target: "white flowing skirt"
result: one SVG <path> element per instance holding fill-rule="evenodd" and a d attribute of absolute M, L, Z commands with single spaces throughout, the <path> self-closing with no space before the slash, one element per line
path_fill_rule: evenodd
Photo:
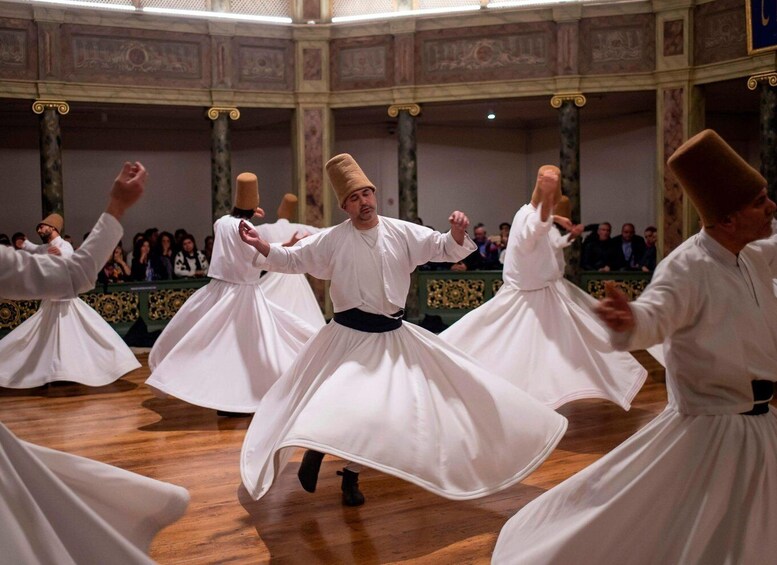
<path fill-rule="evenodd" d="M 585 398 L 601 398 L 609 400 L 628 410 L 633 399 L 644 383 L 648 373 L 631 354 L 613 350 L 606 330 L 594 317 L 590 309 L 596 300 L 570 282 L 560 279 L 539 290 L 525 291 L 504 285 L 492 299 L 463 317 L 440 335 L 442 339 L 471 355 L 495 374 L 503 376 L 545 405 L 555 408 L 572 401 Z"/>
<path fill-rule="evenodd" d="M 728 415 L 681 415 L 670 405 L 664 412 L 612 452 L 533 501 L 517 513 L 502 529 L 493 556 L 493 564 L 615 563 L 624 564 L 743 564 L 771 562 L 777 554 L 777 418 L 773 412 L 756 416 Z"/>
<path fill-rule="evenodd" d="M 452 499 L 473 499 L 504 489 L 525 477 L 546 459 L 566 431 L 566 419 L 533 400 L 521 390 L 489 372 L 466 355 L 441 341 L 437 336 L 407 322 L 394 332 L 365 333 L 331 322 L 308 343 L 291 368 L 273 385 L 255 414 L 244 441 L 241 456 L 241 471 L 245 487 L 254 499 L 264 496 L 296 447 L 306 447 L 350 460 L 412 482 L 434 493 Z"/>
<path fill-rule="evenodd" d="M 326 322 L 318 302 L 308 281 L 303 274 L 288 274 L 273 272 L 269 272 L 260 278 L 259 284 L 267 300 L 285 309 L 307 323 L 316 330 L 324 326 Z"/>
<path fill-rule="evenodd" d="M 91 386 L 103 386 L 115 381 L 123 375 L 141 366 L 132 352 L 117 333 L 109 326 L 97 312 L 79 298 L 56 301 L 43 300 L 36 313 L 0 340 L 0 386 L 10 388 L 32 388 L 54 381 L 72 381 Z"/>
<path fill-rule="evenodd" d="M 107 464 L 19 441 L 4 425 L 0 424 L 0 561 L 9 564 L 39 565 L 60 564 L 153 564 L 146 552 L 156 532 L 183 516 L 189 501 L 189 495 L 183 488 L 155 480 Z"/>
<path fill-rule="evenodd" d="M 309 325 L 267 300 L 258 285 L 240 285 L 214 279 L 189 298 L 160 335 L 148 357 L 152 373 L 146 384 L 164 395 L 174 396 L 191 404 L 218 410 L 247 413 L 254 412 L 263 396 L 286 369 L 290 366 L 305 343 L 315 332 Z"/>

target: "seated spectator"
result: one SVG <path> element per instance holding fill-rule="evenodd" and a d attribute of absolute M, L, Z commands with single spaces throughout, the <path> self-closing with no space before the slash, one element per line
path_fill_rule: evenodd
<path fill-rule="evenodd" d="M 214 241 L 214 236 L 209 235 L 205 237 L 204 243 L 204 247 L 203 252 L 206 257 L 209 263 L 212 256 Z"/>
<path fill-rule="evenodd" d="M 144 231 L 143 236 L 148 240 L 153 250 L 156 247 L 159 236 L 159 229 L 155 227 L 149 228 Z"/>
<path fill-rule="evenodd" d="M 174 247 L 174 236 L 169 232 L 165 231 L 160 233 L 156 245 L 152 251 L 155 261 L 158 265 L 158 273 L 160 280 L 168 280 L 173 278 L 175 254 Z"/>
<path fill-rule="evenodd" d="M 12 245 L 10 238 L 6 234 L 2 233 L 4 234 L 0 234 L 0 245 L 11 247 Z"/>
<path fill-rule="evenodd" d="M 629 223 L 625 223 L 622 227 L 621 235 L 612 239 L 613 258 L 614 258 L 611 268 L 615 270 L 636 270 L 640 268 L 640 262 L 645 251 L 645 241 L 641 236 L 635 235 L 635 228 L 633 224 Z"/>
<path fill-rule="evenodd" d="M 133 261 L 134 257 L 135 249 L 138 241 L 144 237 L 142 232 L 137 232 L 133 237 L 131 250 L 126 254 L 126 262 L 131 265 Z"/>
<path fill-rule="evenodd" d="M 639 265 L 643 272 L 650 272 L 655 269 L 657 261 L 657 228 L 653 226 L 649 226 L 644 229 L 645 250 Z"/>
<path fill-rule="evenodd" d="M 153 270 L 150 259 L 150 242 L 141 234 L 139 238 L 135 238 L 134 243 L 132 260 L 131 265 L 131 280 L 136 281 L 149 281 L 154 280 L 153 275 Z"/>
<path fill-rule="evenodd" d="M 451 270 L 456 271 L 481 270 L 498 269 L 502 267 L 499 261 L 499 249 L 497 245 L 487 237 L 487 233 L 484 224 L 480 223 L 475 226 L 473 241 L 478 246 L 476 250 L 462 261 L 451 266 Z"/>
<path fill-rule="evenodd" d="M 24 233 L 20 232 L 17 232 L 12 235 L 11 239 L 12 245 L 16 250 L 20 250 L 23 248 L 26 237 Z"/>
<path fill-rule="evenodd" d="M 176 256 L 174 264 L 174 273 L 176 277 L 181 278 L 201 277 L 206 276 L 209 264 L 207 259 L 201 251 L 197 250 L 195 241 L 193 235 L 187 234 L 182 239 L 182 249 Z"/>
<path fill-rule="evenodd" d="M 182 250 L 182 244 L 183 238 L 189 233 L 184 229 L 179 227 L 174 233 L 174 253 L 176 254 Z"/>
<path fill-rule="evenodd" d="M 610 237 L 612 228 L 609 222 L 598 223 L 597 232 L 588 236 L 583 244 L 581 263 L 582 270 L 596 270 L 604 272 L 610 271 L 615 261 L 612 242 Z"/>
<path fill-rule="evenodd" d="M 500 265 L 504 265 L 504 259 L 507 246 L 509 239 L 511 224 L 506 222 L 504 222 L 499 225 L 499 240 L 500 241 L 496 242 L 499 248 L 499 261 Z"/>
<path fill-rule="evenodd" d="M 124 259 L 124 253 L 121 244 L 115 247 L 112 256 L 98 274 L 98 284 L 118 283 L 130 279 L 131 273 L 131 269 Z"/>

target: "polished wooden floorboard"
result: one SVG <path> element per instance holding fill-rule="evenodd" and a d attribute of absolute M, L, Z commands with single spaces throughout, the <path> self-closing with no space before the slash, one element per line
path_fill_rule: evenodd
<path fill-rule="evenodd" d="M 368 502 L 360 508 L 345 508 L 340 503 L 340 478 L 334 474 L 343 463 L 329 456 L 324 460 L 316 494 L 304 493 L 295 476 L 302 452 L 298 452 L 263 500 L 254 502 L 240 483 L 239 453 L 249 418 L 219 418 L 215 412 L 172 399 L 155 399 L 143 383 L 149 374 L 146 356 L 139 356 L 144 366 L 107 387 L 91 388 L 70 383 L 25 390 L 0 389 L 0 419 L 22 440 L 92 458 L 188 488 L 192 500 L 185 517 L 158 534 L 149 554 L 161 564 L 350 563 L 457 563 L 488 563 L 500 528 L 516 511 L 547 490 L 606 454 L 660 412 L 667 402 L 662 369 L 644 352 L 637 357 L 652 372 L 628 414 L 607 401 L 577 401 L 559 410 L 570 420 L 567 434 L 551 457 L 522 483 L 486 498 L 465 502 L 452 502 L 380 472 L 364 469 L 359 482 Z"/>

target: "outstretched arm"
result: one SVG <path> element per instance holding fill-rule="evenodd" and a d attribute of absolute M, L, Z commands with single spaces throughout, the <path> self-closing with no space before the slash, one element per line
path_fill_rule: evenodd
<path fill-rule="evenodd" d="M 264 256 L 267 257 L 270 251 L 270 246 L 268 242 L 261 238 L 257 230 L 252 225 L 242 220 L 239 227 L 239 233 L 242 241 L 256 249 Z"/>
<path fill-rule="evenodd" d="M 595 310 L 600 319 L 613 331 L 621 333 L 625 332 L 629 332 L 635 327 L 635 321 L 633 313 L 626 296 L 622 291 L 618 289 L 613 281 L 605 281 L 605 298 L 600 301 Z"/>

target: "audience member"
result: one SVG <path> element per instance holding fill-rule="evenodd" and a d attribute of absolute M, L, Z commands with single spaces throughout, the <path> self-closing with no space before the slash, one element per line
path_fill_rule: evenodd
<path fill-rule="evenodd" d="M 131 273 L 131 269 L 124 258 L 124 253 L 120 242 L 114 249 L 112 256 L 106 263 L 103 268 L 98 274 L 97 280 L 99 284 L 117 283 L 130 279 Z"/>
<path fill-rule="evenodd" d="M 197 250 L 194 238 L 191 234 L 186 234 L 181 241 L 182 248 L 176 256 L 174 264 L 174 273 L 176 277 L 181 278 L 201 277 L 206 276 L 209 264 L 207 259 L 201 251 Z"/>
<path fill-rule="evenodd" d="M 596 234 L 592 234 L 587 237 L 583 245 L 581 263 L 582 270 L 597 270 L 605 272 L 610 271 L 614 262 L 613 244 L 610 237 L 612 228 L 610 222 L 603 222 L 598 225 Z"/>
<path fill-rule="evenodd" d="M 473 230 L 474 235 L 473 240 L 478 248 L 474 251 L 463 260 L 451 266 L 451 270 L 456 271 L 481 270 L 498 269 L 502 267 L 499 261 L 499 249 L 497 245 L 487 237 L 487 233 L 483 223 L 478 223 Z"/>
<path fill-rule="evenodd" d="M 174 233 L 174 252 L 177 254 L 182 248 L 182 242 L 184 237 L 188 234 L 187 230 L 182 228 L 178 228 Z"/>
<path fill-rule="evenodd" d="M 10 239 L 7 234 L 2 233 L 4 234 L 0 234 L 0 245 L 9 246 L 7 247 L 12 247 L 12 244 Z"/>
<path fill-rule="evenodd" d="M 145 230 L 143 234 L 145 238 L 149 241 L 152 249 L 155 249 L 159 236 L 159 228 L 153 227 Z"/>
<path fill-rule="evenodd" d="M 126 255 L 126 262 L 131 265 L 133 263 L 136 245 L 139 240 L 144 237 L 143 233 L 139 232 L 133 236 L 131 249 Z"/>
<path fill-rule="evenodd" d="M 141 234 L 139 238 L 135 238 L 133 250 L 133 257 L 131 263 L 131 280 L 136 281 L 149 281 L 154 280 L 154 274 L 152 265 L 150 259 L 150 252 L 151 246 L 149 241 Z"/>
<path fill-rule="evenodd" d="M 203 252 L 209 263 L 211 260 L 213 250 L 214 240 L 214 236 L 210 235 L 205 237 L 204 243 L 204 247 Z"/>
<path fill-rule="evenodd" d="M 635 228 L 633 223 L 625 223 L 622 227 L 621 235 L 612 239 L 613 261 L 611 268 L 615 270 L 636 270 L 640 268 L 640 262 L 645 251 L 645 241 L 641 236 L 635 235 Z"/>
<path fill-rule="evenodd" d="M 152 251 L 156 259 L 155 263 L 158 263 L 159 269 L 158 275 L 161 280 L 168 280 L 173 278 L 175 254 L 174 247 L 174 237 L 172 233 L 164 231 L 159 234 L 157 244 Z"/>
<path fill-rule="evenodd" d="M 644 229 L 645 250 L 640 261 L 639 266 L 643 272 L 650 272 L 655 269 L 657 261 L 657 250 L 656 246 L 657 242 L 657 228 L 653 226 L 649 226 Z"/>

